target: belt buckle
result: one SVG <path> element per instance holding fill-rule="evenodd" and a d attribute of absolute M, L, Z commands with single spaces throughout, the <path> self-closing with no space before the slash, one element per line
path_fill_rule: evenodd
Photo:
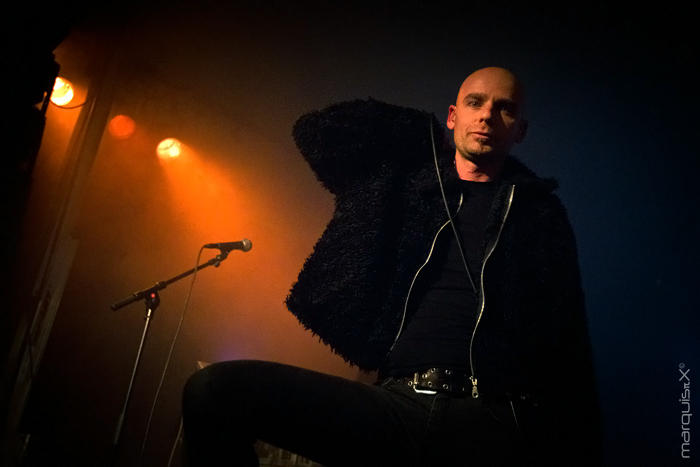
<path fill-rule="evenodd" d="M 460 382 L 460 374 L 451 369 L 431 368 L 423 372 L 414 372 L 413 379 L 408 382 L 415 392 L 425 394 L 429 394 L 433 395 L 442 392 L 450 394 L 461 395 L 466 393 L 467 386 L 465 382 Z"/>
<path fill-rule="evenodd" d="M 415 372 L 413 378 L 411 386 L 415 393 L 433 395 L 437 394 L 437 390 L 429 389 L 433 385 L 432 381 L 428 381 L 428 385 L 424 385 L 419 382 L 419 378 L 420 372 Z M 435 369 L 431 368 L 423 374 L 424 379 L 428 379 L 430 373 L 434 373 Z"/>

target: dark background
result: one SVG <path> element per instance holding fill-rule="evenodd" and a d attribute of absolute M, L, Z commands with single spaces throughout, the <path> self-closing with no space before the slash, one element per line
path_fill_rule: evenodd
<path fill-rule="evenodd" d="M 432 111 L 443 121 L 463 78 L 477 67 L 496 65 L 512 68 L 525 83 L 528 95 L 529 136 L 513 153 L 541 175 L 556 177 L 577 238 L 606 432 L 606 465 L 684 465 L 680 458 L 679 363 L 691 368 L 691 382 L 698 362 L 697 238 L 700 232 L 697 214 L 697 48 L 690 16 L 668 4 L 652 9 L 594 4 L 563 6 L 482 6 L 441 2 L 380 2 L 331 7 L 322 2 L 215 3 L 199 2 L 87 5 L 62 20 L 36 19 L 14 36 L 20 51 L 65 49 L 56 55 L 63 68 L 95 38 L 100 51 L 118 49 L 123 65 L 115 71 L 126 84 L 118 88 L 113 107 L 149 124 L 151 133 L 131 145 L 144 144 L 160 128 L 174 129 L 198 151 L 204 178 L 219 174 L 221 186 L 196 201 L 171 186 L 174 176 L 131 159 L 120 162 L 112 155 L 139 151 L 103 139 L 78 224 L 81 243 L 22 427 L 33 434 L 28 458 L 61 460 L 53 465 L 99 465 L 106 456 L 141 328 L 142 312 L 137 308 L 116 317 L 105 310 L 108 303 L 190 267 L 200 243 L 251 237 L 255 249 L 199 279 L 201 310 L 184 335 L 149 442 L 147 465 L 164 465 L 178 424 L 178 392 L 197 359 L 267 358 L 352 377 L 355 373 L 299 327 L 283 308 L 282 299 L 332 211 L 332 198 L 318 186 L 290 140 L 291 125 L 300 114 L 340 100 L 369 97 Z M 128 466 L 140 446 L 146 416 L 177 318 L 173 312 L 153 335 L 127 424 L 121 462 Z M 162 305 L 179 312 L 187 287 L 178 285 Z M 123 31 L 116 42 L 102 31 Z M 246 308 L 236 319 L 230 308 Z M 690 441 L 695 459 L 697 441 Z"/>

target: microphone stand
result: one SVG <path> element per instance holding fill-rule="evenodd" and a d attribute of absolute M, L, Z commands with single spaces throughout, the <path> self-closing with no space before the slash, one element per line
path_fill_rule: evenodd
<path fill-rule="evenodd" d="M 160 281 L 151 287 L 134 293 L 128 297 L 109 306 L 113 310 L 117 310 L 127 305 L 139 300 L 144 300 L 147 308 L 144 327 L 138 348 L 131 376 L 122 410 L 117 421 L 114 437 L 112 445 L 115 453 L 118 447 L 121 435 L 122 429 L 131 395 L 134 381 L 141 358 L 144 345 L 152 317 L 160 302 L 158 291 L 198 270 L 211 266 L 218 267 L 222 261 L 226 259 L 230 251 L 222 249 L 218 255 L 205 263 L 182 273 L 165 281 Z"/>

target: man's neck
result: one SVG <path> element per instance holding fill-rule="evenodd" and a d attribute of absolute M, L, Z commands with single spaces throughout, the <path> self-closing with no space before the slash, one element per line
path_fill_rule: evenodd
<path fill-rule="evenodd" d="M 499 177 L 506 157 L 498 158 L 491 158 L 487 163 L 478 165 L 472 161 L 466 158 L 456 151 L 455 158 L 455 166 L 460 179 L 469 181 L 482 182 L 487 182 L 495 180 Z"/>

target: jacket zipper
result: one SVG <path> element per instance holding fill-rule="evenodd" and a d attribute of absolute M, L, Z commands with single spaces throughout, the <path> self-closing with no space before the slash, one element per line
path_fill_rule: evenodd
<path fill-rule="evenodd" d="M 428 254 L 423 264 L 418 269 L 414 275 L 408 290 L 404 304 L 402 317 L 398 331 L 390 349 L 389 353 L 391 352 L 396 344 L 403 329 L 405 322 L 409 300 L 415 282 L 421 271 L 429 262 L 432 256 L 437 239 L 442 230 L 450 223 L 450 218 L 440 226 L 434 237 Z M 458 213 L 462 205 L 463 199 L 463 192 L 460 195 L 458 206 L 455 215 Z"/>
<path fill-rule="evenodd" d="M 515 185 L 511 185 L 505 212 L 501 221 L 498 232 L 494 241 L 487 253 L 482 264 L 480 278 L 480 305 L 479 312 L 476 323 L 473 330 L 469 346 L 469 355 L 471 375 L 469 378 L 472 384 L 472 391 L 471 393 L 473 398 L 478 398 L 479 394 L 477 384 L 477 379 L 474 372 L 473 355 L 472 349 L 475 336 L 485 308 L 485 299 L 484 276 L 485 267 L 488 260 L 495 249 L 500 238 L 502 231 L 510 210 L 513 200 Z"/>

